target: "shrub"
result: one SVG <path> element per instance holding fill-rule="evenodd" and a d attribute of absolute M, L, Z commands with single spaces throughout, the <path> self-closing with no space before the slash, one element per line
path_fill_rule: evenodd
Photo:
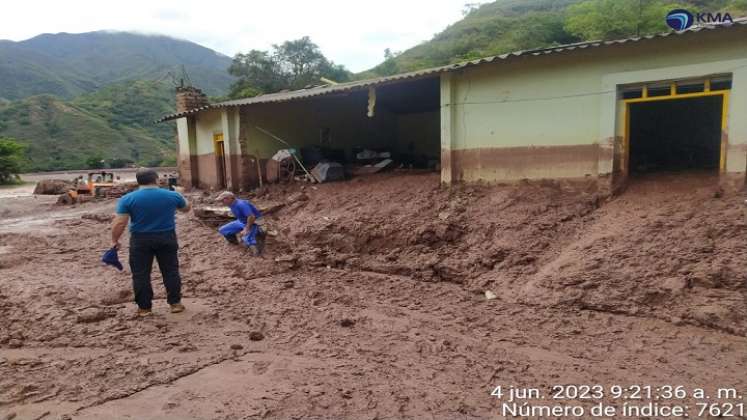
<path fill-rule="evenodd" d="M 5 184 L 13 183 L 19 181 L 18 175 L 22 170 L 25 164 L 24 155 L 25 147 L 17 142 L 13 139 L 5 138 L 0 138 L 0 183 Z"/>

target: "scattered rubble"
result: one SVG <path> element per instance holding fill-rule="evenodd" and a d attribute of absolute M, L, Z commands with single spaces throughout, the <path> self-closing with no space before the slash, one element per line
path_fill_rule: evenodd
<path fill-rule="evenodd" d="M 336 181 L 340 181 L 345 179 L 345 171 L 342 164 L 335 162 L 320 162 L 311 171 L 312 176 L 320 183 Z"/>

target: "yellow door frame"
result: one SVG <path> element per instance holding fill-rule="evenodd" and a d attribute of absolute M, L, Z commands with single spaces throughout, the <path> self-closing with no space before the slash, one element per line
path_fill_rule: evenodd
<path fill-rule="evenodd" d="M 220 188 L 227 188 L 227 172 L 226 168 L 225 155 L 224 140 L 223 133 L 214 133 L 213 138 L 214 148 L 216 160 L 216 169 L 218 180 L 220 184 Z"/>
<path fill-rule="evenodd" d="M 625 123 L 623 141 L 623 153 L 621 157 L 621 169 L 623 176 L 627 177 L 629 173 L 630 133 L 630 104 L 682 99 L 715 96 L 722 96 L 722 111 L 719 173 L 725 172 L 727 141 L 727 136 L 722 135 L 727 131 L 729 98 L 730 90 L 711 90 L 710 80 L 705 80 L 703 92 L 681 94 L 677 94 L 676 89 L 676 82 L 670 82 L 670 90 L 668 95 L 650 97 L 648 94 L 648 87 L 644 85 L 642 88 L 642 94 L 640 98 L 624 99 L 624 119 Z"/>

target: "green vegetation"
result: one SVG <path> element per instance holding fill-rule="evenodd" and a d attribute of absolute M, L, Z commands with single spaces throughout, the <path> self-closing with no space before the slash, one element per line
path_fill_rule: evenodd
<path fill-rule="evenodd" d="M 100 161 L 105 160 L 108 167 L 124 166 L 130 162 L 155 166 L 175 161 L 174 126 L 167 124 L 153 124 L 158 117 L 173 112 L 173 92 L 169 84 L 161 82 L 135 81 L 111 85 L 94 93 L 81 96 L 71 101 L 65 101 L 50 95 L 40 95 L 0 105 L 0 136 L 9 136 L 17 138 L 26 146 L 26 155 L 29 161 L 28 169 L 36 171 L 68 169 L 95 168 L 101 165 Z"/>
<path fill-rule="evenodd" d="M 135 80 L 172 80 L 181 78 L 184 69 L 192 83 L 211 95 L 223 95 L 234 80 L 226 71 L 231 63 L 231 58 L 194 43 L 168 37 L 119 32 L 101 31 L 77 34 L 45 34 L 20 42 L 0 41 L 0 94 L 0 98 L 15 100 L 42 94 L 50 94 L 65 99 L 71 99 L 79 95 L 92 92 L 109 84 Z"/>
<path fill-rule="evenodd" d="M 308 36 L 297 40 L 287 41 L 279 45 L 273 45 L 272 51 L 252 50 L 245 54 L 236 54 L 229 69 L 230 74 L 238 78 L 231 88 L 230 97 L 237 98 L 255 96 L 259 94 L 275 92 L 286 89 L 300 89 L 310 85 L 319 85 L 321 76 L 337 82 L 349 81 L 351 73 L 342 66 L 335 64 L 327 59 L 321 52 L 318 46 L 311 41 Z"/>
<path fill-rule="evenodd" d="M 666 31 L 665 16 L 669 10 L 682 7 L 695 11 L 719 12 L 726 11 L 735 17 L 747 14 L 747 0 L 498 0 L 494 2 L 476 6 L 467 6 L 464 18 L 439 33 L 431 40 L 400 53 L 386 51 L 383 63 L 368 71 L 358 74 L 356 78 L 383 76 L 437 66 L 514 51 L 532 49 L 588 40 L 621 38 Z"/>
<path fill-rule="evenodd" d="M 18 173 L 21 173 L 24 167 L 24 146 L 20 144 L 13 139 L 0 137 L 0 184 L 8 184 L 21 182 Z"/>
<path fill-rule="evenodd" d="M 24 145 L 29 170 L 79 169 L 100 166 L 103 159 L 108 167 L 121 167 L 132 163 L 154 165 L 175 163 L 174 124 L 153 124 L 156 119 L 174 111 L 174 82 L 184 77 L 211 95 L 224 95 L 234 79 L 227 71 L 232 59 L 191 42 L 160 36 L 153 36 L 119 32 L 91 32 L 82 34 L 44 34 L 22 42 L 0 41 L 0 136 L 16 137 Z"/>

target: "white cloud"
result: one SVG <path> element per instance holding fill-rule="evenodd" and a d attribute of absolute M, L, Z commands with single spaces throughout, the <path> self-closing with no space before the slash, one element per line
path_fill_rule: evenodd
<path fill-rule="evenodd" d="M 0 18 L 0 39 L 23 40 L 42 33 L 70 32 L 75 33 L 106 29 L 158 33 L 190 40 L 230 56 L 238 52 L 253 49 L 267 49 L 273 44 L 307 35 L 320 46 L 327 57 L 355 71 L 363 70 L 381 62 L 385 47 L 395 51 L 404 50 L 430 38 L 449 24 L 459 19 L 465 0 L 374 0 L 345 2 L 337 0 L 299 1 L 279 0 L 247 1 L 149 0 L 107 1 L 57 0 L 14 2 L 4 5 Z"/>

